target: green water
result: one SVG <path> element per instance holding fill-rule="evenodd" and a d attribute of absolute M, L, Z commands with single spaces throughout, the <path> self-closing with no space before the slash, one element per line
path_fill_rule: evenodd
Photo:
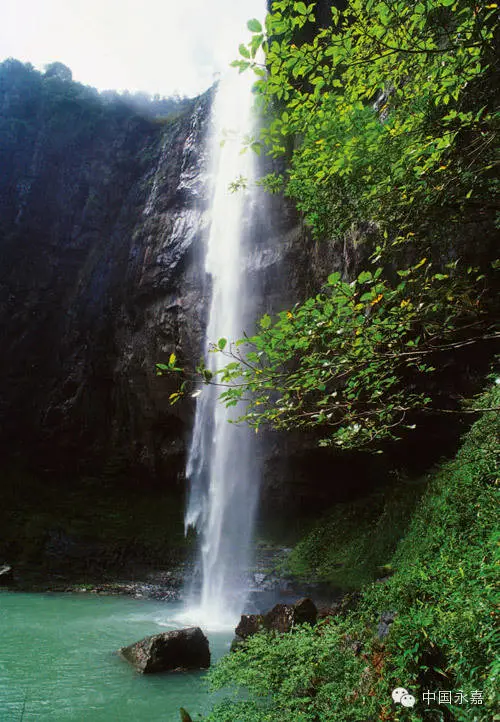
<path fill-rule="evenodd" d="M 138 640 L 147 635 L 185 626 L 174 621 L 179 606 L 160 602 L 117 597 L 100 597 L 89 594 L 33 594 L 0 592 L 0 722 L 125 722 L 180 722 L 179 709 L 183 705 L 193 717 L 210 707 L 210 698 L 203 681 L 203 673 L 182 673 L 146 676 L 139 675 L 113 652 L 118 648 Z M 227 632 L 208 633 L 213 662 L 229 649 L 231 634 Z"/>

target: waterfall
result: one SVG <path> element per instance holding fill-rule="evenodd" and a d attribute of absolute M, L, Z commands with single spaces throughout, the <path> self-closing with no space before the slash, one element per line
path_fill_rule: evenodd
<path fill-rule="evenodd" d="M 245 603 L 252 534 L 258 492 L 258 472 L 256 460 L 255 435 L 247 427 L 228 423 L 235 415 L 235 409 L 227 409 L 218 399 L 221 387 L 204 385 L 197 401 L 194 428 L 187 468 L 190 489 L 185 521 L 186 529 L 192 526 L 198 530 L 200 541 L 201 591 L 188 616 L 209 627 L 233 626 Z M 220 354 L 209 352 L 208 345 L 223 337 L 234 341 L 243 335 L 245 319 L 251 308 L 251 299 L 247 298 L 244 273 L 246 244 L 251 218 L 252 188 L 255 177 L 255 158 L 253 152 L 241 153 L 243 138 L 252 131 L 252 73 L 230 72 L 219 83 L 213 105 L 210 150 L 212 162 L 212 183 L 211 219 L 205 268 L 211 279 L 212 295 L 206 338 L 206 366 L 214 373 L 229 361 Z M 228 185 L 241 176 L 248 180 L 248 189 L 231 192 Z"/>

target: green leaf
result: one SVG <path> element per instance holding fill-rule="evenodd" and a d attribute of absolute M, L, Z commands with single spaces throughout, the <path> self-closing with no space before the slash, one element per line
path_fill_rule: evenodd
<path fill-rule="evenodd" d="M 249 59 L 250 57 L 250 52 L 246 46 L 243 43 L 239 45 L 239 51 L 242 56 Z"/>
<path fill-rule="evenodd" d="M 339 282 L 341 278 L 341 274 L 339 272 L 335 272 L 329 275 L 327 280 L 329 285 L 335 285 Z"/>
<path fill-rule="evenodd" d="M 360 284 L 367 282 L 372 280 L 372 273 L 369 271 L 364 271 L 359 274 L 357 279 Z"/>
<path fill-rule="evenodd" d="M 254 58 L 258 50 L 261 46 L 263 42 L 264 38 L 264 34 L 260 34 L 254 36 L 251 41 L 251 54 L 252 58 Z"/>
<path fill-rule="evenodd" d="M 239 72 L 240 74 L 250 67 L 251 63 L 247 61 L 235 61 L 238 63 L 237 67 L 239 67 Z"/>
<path fill-rule="evenodd" d="M 252 19 L 247 22 L 247 26 L 250 31 L 256 33 L 261 33 L 262 31 L 262 26 L 260 22 L 259 22 L 256 18 Z"/>
<path fill-rule="evenodd" d="M 218 349 L 222 351 L 226 347 L 227 343 L 227 339 L 225 338 L 220 338 L 218 342 Z"/>
<path fill-rule="evenodd" d="M 268 329 L 271 325 L 271 317 L 267 314 L 265 314 L 260 320 L 259 324 L 262 329 Z"/>

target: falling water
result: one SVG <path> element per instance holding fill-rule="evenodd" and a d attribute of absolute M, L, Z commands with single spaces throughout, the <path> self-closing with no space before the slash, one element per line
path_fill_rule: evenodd
<path fill-rule="evenodd" d="M 194 430 L 187 468 L 190 490 L 186 519 L 186 529 L 194 525 L 200 534 L 201 591 L 194 610 L 190 609 L 190 616 L 209 627 L 231 626 L 241 613 L 246 597 L 246 574 L 250 560 L 249 552 L 258 491 L 258 476 L 255 458 L 254 435 L 246 427 L 228 423 L 228 419 L 235 416 L 218 399 L 221 388 L 205 385 L 197 402 Z M 206 260 L 206 270 L 212 281 L 212 296 L 207 333 L 207 367 L 213 372 L 228 362 L 226 358 L 208 351 L 208 344 L 222 338 L 234 340 L 242 336 L 250 301 L 245 295 L 244 261 L 246 232 L 250 221 L 252 198 L 251 190 L 229 191 L 229 185 L 241 176 L 247 180 L 247 186 L 251 189 L 254 176 L 254 153 L 241 153 L 243 137 L 252 132 L 252 75 L 231 73 L 220 81 L 213 106 L 211 148 L 213 187 L 212 191 L 211 222 Z"/>

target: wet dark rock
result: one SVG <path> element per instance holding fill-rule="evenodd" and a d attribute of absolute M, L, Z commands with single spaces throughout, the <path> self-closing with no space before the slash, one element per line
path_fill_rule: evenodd
<path fill-rule="evenodd" d="M 307 598 L 302 598 L 292 605 L 280 603 L 276 604 L 273 608 L 263 615 L 256 614 L 242 615 L 239 623 L 235 630 L 237 637 L 245 639 L 263 629 L 280 633 L 285 633 L 289 632 L 297 625 L 306 623 L 314 625 L 317 619 L 317 609 L 311 599 Z"/>
<path fill-rule="evenodd" d="M 335 616 L 339 614 L 341 605 L 338 603 L 331 606 L 323 606 L 318 609 L 317 619 L 318 621 L 330 618 Z"/>
<path fill-rule="evenodd" d="M 11 584 L 14 580 L 13 570 L 11 566 L 5 564 L 0 566 L 0 586 L 6 586 Z"/>
<path fill-rule="evenodd" d="M 184 708 L 180 708 L 180 716 L 181 722 L 194 722 L 189 714 Z"/>
<path fill-rule="evenodd" d="M 285 604 L 276 604 L 264 617 L 264 625 L 266 629 L 276 631 L 280 633 L 290 632 L 294 625 L 294 611 L 293 607 Z"/>
<path fill-rule="evenodd" d="M 119 650 L 119 654 L 127 661 L 133 665 L 138 672 L 145 674 L 173 671 L 180 671 L 209 668 L 210 664 L 210 654 L 208 641 L 200 628 L 194 627 L 164 633 L 147 637 L 140 641 Z"/>
<path fill-rule="evenodd" d="M 310 598 L 304 598 L 299 600 L 293 605 L 294 613 L 294 624 L 308 624 L 313 625 L 316 623 L 318 610 L 313 602 Z"/>
<path fill-rule="evenodd" d="M 264 619 L 263 615 L 257 614 L 243 614 L 235 630 L 236 636 L 242 639 L 245 639 L 259 631 L 263 626 L 263 621 Z"/>
<path fill-rule="evenodd" d="M 20 116 L 27 131 L 20 146 L 14 133 L 4 144 L 0 188 L 2 276 L 0 283 L 0 320 L 3 352 L 0 361 L 0 446 L 12 453 L 29 450 L 30 461 L 50 474 L 103 468 L 109 478 L 125 473 L 147 478 L 158 477 L 175 486 L 184 467 L 186 427 L 191 423 L 193 403 L 171 409 L 168 398 L 177 382 L 158 378 L 154 366 L 174 352 L 183 360 L 198 360 L 205 326 L 207 288 L 204 261 L 203 227 L 206 208 L 205 138 L 212 93 L 190 102 L 173 122 L 160 123 L 140 117 L 122 105 L 110 103 L 68 81 L 67 118 L 54 120 L 52 104 L 44 102 L 48 80 L 18 64 L 15 75 L 4 77 L 0 93 L 0 114 L 17 127 Z M 76 104 L 71 93 L 80 95 Z"/>

